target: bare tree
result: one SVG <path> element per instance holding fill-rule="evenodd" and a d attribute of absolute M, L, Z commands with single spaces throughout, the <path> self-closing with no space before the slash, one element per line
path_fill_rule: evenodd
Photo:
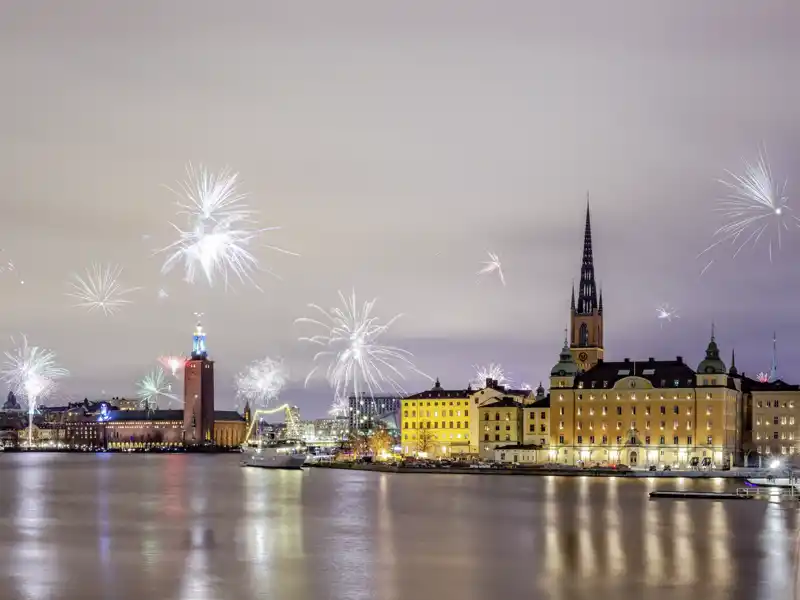
<path fill-rule="evenodd" d="M 421 453 L 427 453 L 434 448 L 436 441 L 436 435 L 427 429 L 420 429 L 417 438 L 417 451 Z"/>

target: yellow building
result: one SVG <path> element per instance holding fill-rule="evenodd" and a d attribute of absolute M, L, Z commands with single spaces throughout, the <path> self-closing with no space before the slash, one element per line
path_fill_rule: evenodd
<path fill-rule="evenodd" d="M 432 457 L 455 457 L 477 456 L 479 452 L 479 428 L 478 411 L 480 407 L 505 396 L 523 399 L 532 393 L 526 390 L 507 390 L 496 381 L 487 379 L 485 388 L 473 389 L 469 385 L 466 389 L 444 390 L 437 379 L 432 389 L 404 398 L 401 405 L 401 446 L 404 454 L 409 455 Z"/>
<path fill-rule="evenodd" d="M 495 449 L 502 446 L 510 446 L 519 445 L 522 441 L 523 404 L 512 396 L 506 396 L 481 405 L 478 410 L 480 433 L 480 445 L 479 456 L 483 459 L 493 460 Z"/>
<path fill-rule="evenodd" d="M 532 404 L 526 404 L 523 409 L 524 414 L 523 431 L 523 439 L 522 443 L 527 446 L 532 445 L 543 447 L 548 447 L 550 444 L 550 397 L 545 395 L 543 388 L 540 383 Z"/>
<path fill-rule="evenodd" d="M 748 379 L 746 385 L 749 395 L 747 399 L 748 418 L 751 428 L 744 452 L 771 459 L 797 454 L 800 438 L 800 386 L 788 384 L 779 379 L 772 382 L 761 382 Z"/>

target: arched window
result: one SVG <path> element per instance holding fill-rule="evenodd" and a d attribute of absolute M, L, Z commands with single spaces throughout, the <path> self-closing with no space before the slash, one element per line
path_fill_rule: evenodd
<path fill-rule="evenodd" d="M 588 346 L 588 328 L 586 323 L 581 323 L 579 331 L 579 345 L 583 347 Z"/>

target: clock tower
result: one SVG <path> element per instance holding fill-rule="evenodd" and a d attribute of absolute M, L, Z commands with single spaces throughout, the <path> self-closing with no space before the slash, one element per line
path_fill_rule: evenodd
<path fill-rule="evenodd" d="M 214 440 L 214 414 L 215 410 L 214 393 L 214 362 L 208 359 L 206 344 L 206 335 L 199 320 L 193 338 L 193 346 L 191 357 L 186 361 L 184 369 L 184 409 L 183 440 L 185 445 L 192 446 L 211 444 Z"/>
<path fill-rule="evenodd" d="M 604 356 L 603 339 L 603 306 L 602 291 L 598 294 L 595 278 L 592 243 L 589 201 L 587 197 L 586 215 L 582 261 L 577 303 L 573 284 L 570 322 L 571 328 L 570 345 L 569 349 L 580 370 L 585 371 L 594 366 Z"/>

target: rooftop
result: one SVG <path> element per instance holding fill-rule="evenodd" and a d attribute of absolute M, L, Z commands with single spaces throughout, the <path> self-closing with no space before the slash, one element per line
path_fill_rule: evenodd
<path fill-rule="evenodd" d="M 696 375 L 695 371 L 685 364 L 682 357 L 678 356 L 675 360 L 657 361 L 653 358 L 649 358 L 645 361 L 632 361 L 628 358 L 618 362 L 606 362 L 601 360 L 594 366 L 585 372 L 578 375 L 575 380 L 576 387 L 581 382 L 584 388 L 593 388 L 613 387 L 615 382 L 626 377 L 635 376 L 644 378 L 651 382 L 654 387 L 695 387 Z M 676 380 L 679 384 L 675 385 Z"/>

